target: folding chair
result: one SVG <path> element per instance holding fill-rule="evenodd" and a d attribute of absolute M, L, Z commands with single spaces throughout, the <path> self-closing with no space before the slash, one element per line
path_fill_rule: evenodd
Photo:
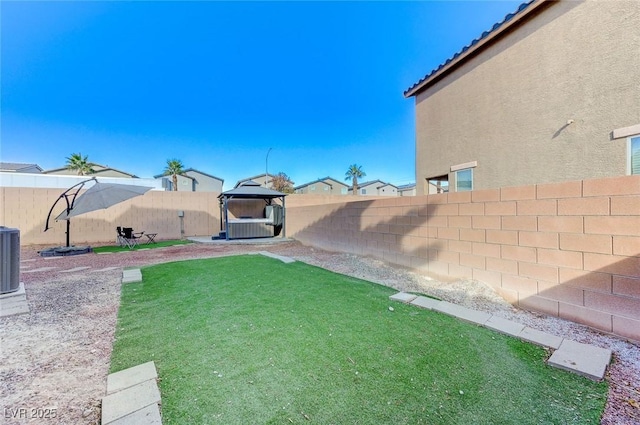
<path fill-rule="evenodd" d="M 132 228 L 123 228 L 119 226 L 116 228 L 117 232 L 117 241 L 118 245 L 122 246 L 126 246 L 130 249 L 138 245 L 138 241 L 139 237 L 135 237 L 132 232 Z"/>

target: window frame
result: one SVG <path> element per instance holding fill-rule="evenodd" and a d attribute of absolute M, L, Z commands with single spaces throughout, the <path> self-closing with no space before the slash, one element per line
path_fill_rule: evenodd
<path fill-rule="evenodd" d="M 460 169 L 455 171 L 455 190 L 456 192 L 460 192 L 473 191 L 474 187 L 474 178 L 473 167 L 469 167 L 469 168 Z M 467 172 L 467 170 L 470 174 L 470 188 L 465 188 L 461 190 L 460 185 L 459 186 L 460 180 L 459 175 L 464 172 Z"/>
<path fill-rule="evenodd" d="M 640 134 L 636 134 L 628 137 L 627 150 L 627 175 L 640 175 L 640 165 L 638 167 L 635 174 L 633 167 L 633 147 L 636 142 L 637 146 L 638 155 L 640 158 Z M 638 160 L 639 164 L 640 164 L 640 160 Z"/>

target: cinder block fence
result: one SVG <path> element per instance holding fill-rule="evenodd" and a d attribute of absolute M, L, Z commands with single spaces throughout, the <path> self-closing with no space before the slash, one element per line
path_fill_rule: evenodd
<path fill-rule="evenodd" d="M 293 206 L 288 209 L 288 233 L 304 243 L 331 250 L 368 255 L 391 263 L 414 268 L 443 279 L 472 278 L 489 284 L 508 300 L 522 307 L 575 321 L 640 342 L 640 176 L 622 177 L 424 196 L 366 200 L 323 205 Z"/>
<path fill-rule="evenodd" d="M 640 342 L 640 176 L 622 177 L 413 197 L 371 198 L 360 196 L 291 195 L 287 197 L 287 235 L 309 245 L 335 251 L 367 255 L 424 272 L 440 279 L 472 278 L 488 283 L 509 301 L 523 308 L 555 315 Z M 220 222 L 217 193 L 179 192 L 151 192 L 105 210 L 72 218 L 71 243 L 96 243 L 115 240 L 115 227 L 120 225 L 158 233 L 161 240 L 185 236 L 218 234 Z M 63 223 L 56 223 L 51 231 L 42 232 L 48 210 L 60 194 L 59 189 L 0 188 L 0 225 L 20 228 L 22 244 L 62 244 L 65 240 Z"/>

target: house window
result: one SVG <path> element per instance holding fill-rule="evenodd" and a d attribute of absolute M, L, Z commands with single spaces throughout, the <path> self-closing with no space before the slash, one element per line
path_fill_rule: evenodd
<path fill-rule="evenodd" d="M 448 175 L 438 176 L 439 177 L 428 178 L 427 181 L 426 194 L 432 194 L 445 193 L 449 191 Z"/>
<path fill-rule="evenodd" d="M 456 176 L 456 191 L 458 192 L 465 191 L 469 191 L 473 190 L 473 169 L 471 168 L 460 170 L 455 172 Z"/>
<path fill-rule="evenodd" d="M 366 189 L 361 189 L 361 194 L 366 195 L 367 192 Z"/>
<path fill-rule="evenodd" d="M 324 186 L 323 190 L 326 191 L 330 190 L 329 189 L 329 187 L 328 186 Z"/>
<path fill-rule="evenodd" d="M 344 187 L 342 188 L 341 189 L 341 194 L 343 194 L 343 195 L 348 193 L 348 188 Z"/>
<path fill-rule="evenodd" d="M 310 188 L 311 191 L 315 191 L 316 190 L 316 186 L 315 185 L 311 185 Z"/>
<path fill-rule="evenodd" d="M 629 158 L 630 168 L 630 174 L 635 175 L 640 175 L 640 134 L 639 136 L 631 137 L 630 140 Z"/>

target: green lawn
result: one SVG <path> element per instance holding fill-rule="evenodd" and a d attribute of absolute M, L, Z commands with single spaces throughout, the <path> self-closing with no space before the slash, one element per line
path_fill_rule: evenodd
<path fill-rule="evenodd" d="M 148 244 L 144 242 L 146 242 L 146 238 L 140 238 L 141 243 L 137 245 L 131 249 L 125 246 L 111 245 L 98 247 L 94 247 L 93 251 L 97 253 L 118 252 L 145 249 L 152 249 L 159 248 L 176 245 L 180 245 L 189 244 L 193 242 L 189 240 L 169 240 L 159 241 L 155 243 Z"/>
<path fill-rule="evenodd" d="M 111 365 L 111 373 L 154 359 L 159 374 L 164 424 L 570 424 L 597 424 L 605 404 L 607 386 L 545 365 L 546 350 L 442 314 L 387 300 L 393 289 L 300 263 L 287 264 L 261 256 L 240 256 L 162 264 L 143 269 L 143 283 L 124 284 Z"/>

